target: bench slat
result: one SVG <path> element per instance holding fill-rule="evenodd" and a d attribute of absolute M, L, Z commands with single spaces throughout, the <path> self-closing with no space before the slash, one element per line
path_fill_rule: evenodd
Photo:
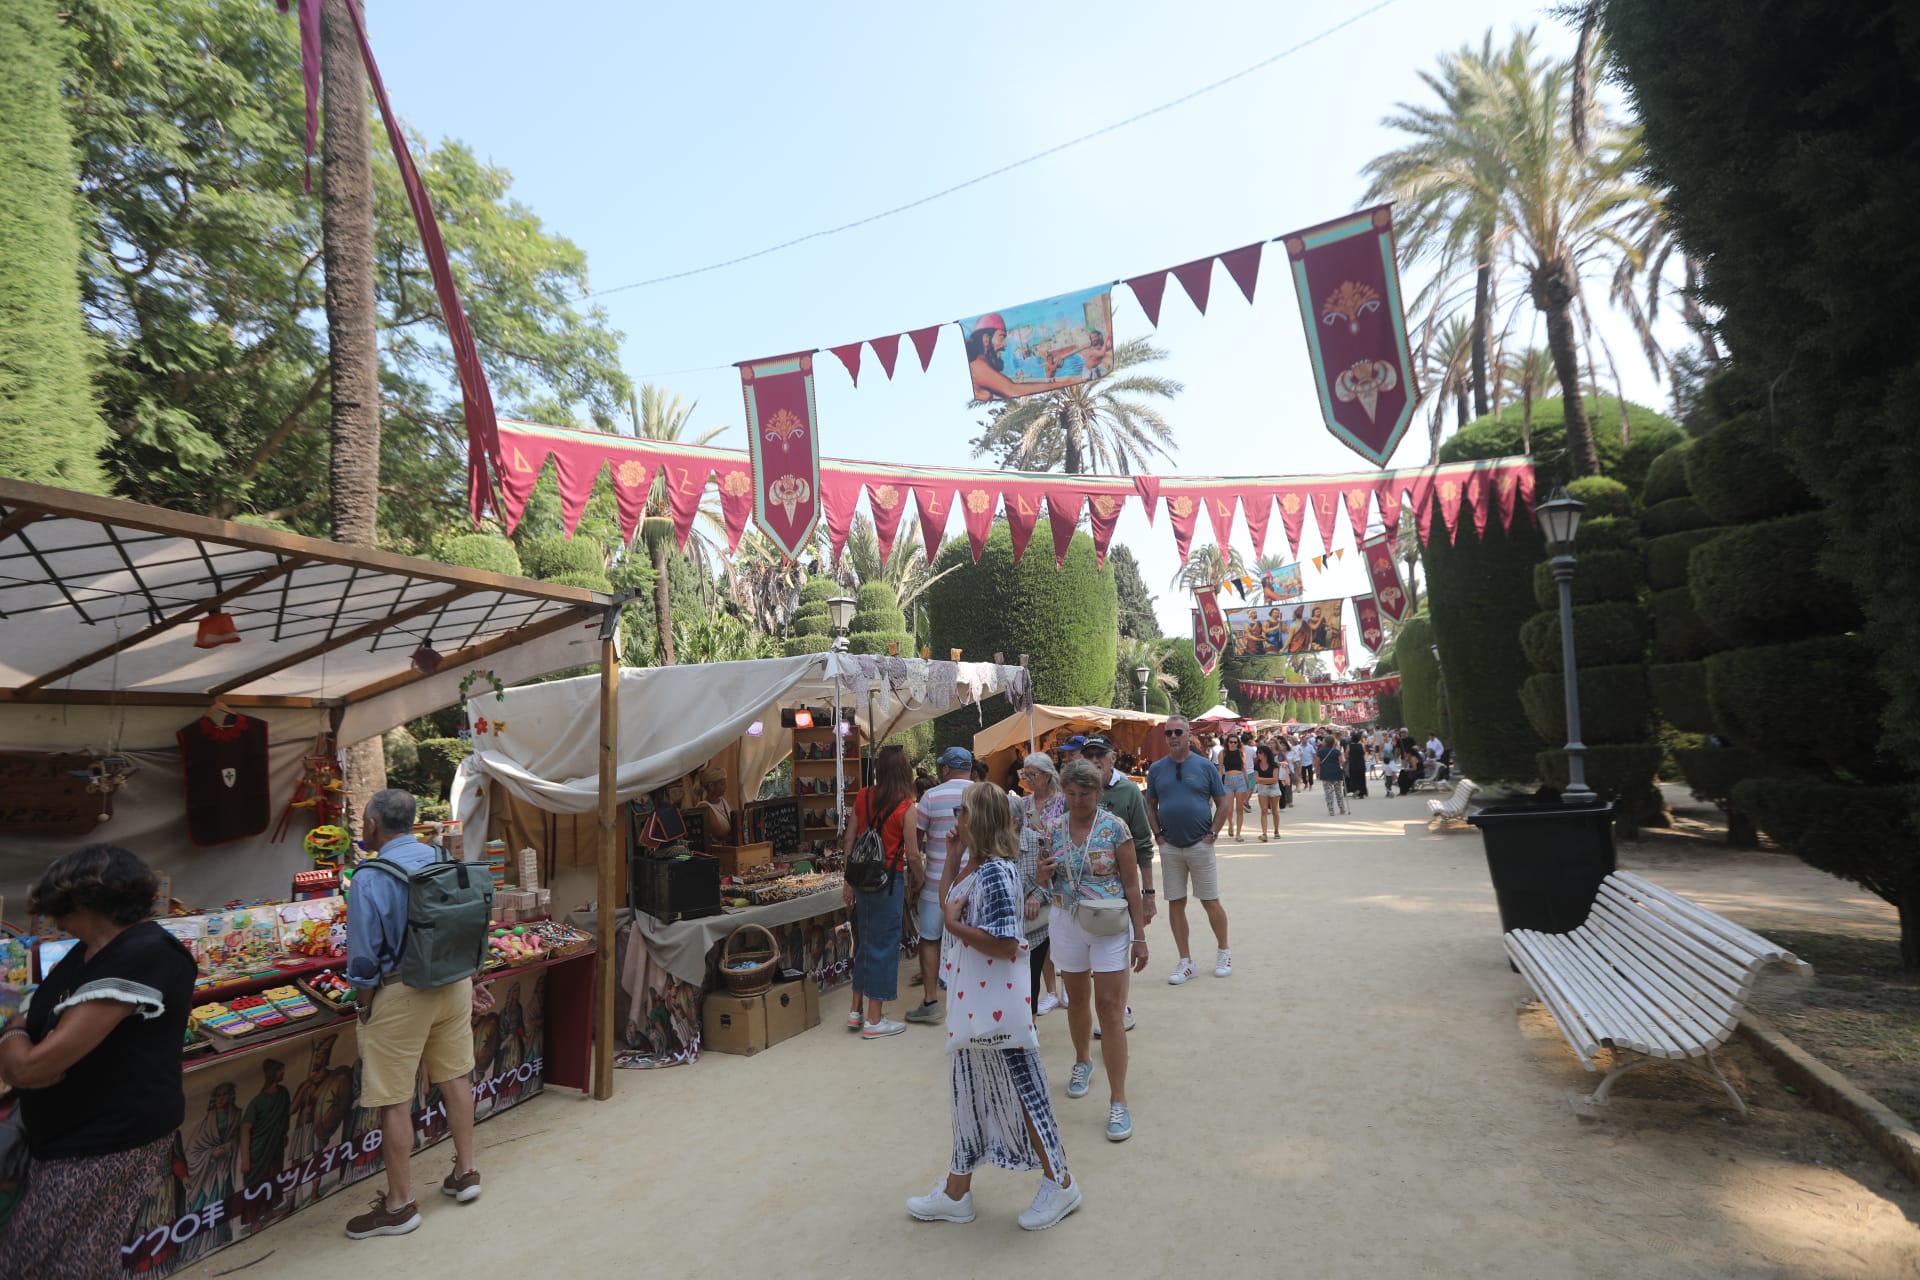
<path fill-rule="evenodd" d="M 1672 975 L 1663 973 L 1657 959 L 1623 944 L 1619 935 L 1597 930 L 1589 936 L 1588 943 L 1624 974 L 1631 974 L 1643 997 L 1656 1003 L 1679 1041 L 1695 1054 L 1722 1044 L 1738 1020 L 1732 1016 L 1732 1001 L 1703 1000 Z"/>
<path fill-rule="evenodd" d="M 1600 1046 L 1597 1038 L 1564 1000 L 1557 987 L 1517 934 L 1510 933 L 1503 936 L 1510 957 L 1552 1016 L 1563 1037 L 1589 1072 L 1598 1070 L 1593 1059 Z"/>
<path fill-rule="evenodd" d="M 1689 948 L 1687 940 L 1662 932 L 1658 926 L 1640 917 L 1638 912 L 1623 911 L 1613 904 L 1597 902 L 1588 922 L 1600 930 L 1620 936 L 1626 943 L 1659 958 L 1667 971 L 1680 981 L 1717 999 L 1736 1002 L 1744 996 L 1744 970 L 1732 972 L 1722 962 Z"/>
<path fill-rule="evenodd" d="M 1667 920 L 1625 896 L 1618 889 L 1604 884 L 1595 905 L 1606 920 L 1673 956 L 1675 962 L 1700 974 L 1702 978 L 1725 989 L 1737 998 L 1741 993 L 1752 964 L 1740 962 L 1694 937 L 1672 928 Z"/>
<path fill-rule="evenodd" d="M 1658 1029 L 1636 1011 L 1626 998 L 1616 976 L 1583 952 L 1573 934 L 1543 935 L 1543 944 L 1558 962 L 1557 975 L 1564 981 L 1577 985 L 1589 998 L 1600 1015 L 1600 1020 L 1592 1024 L 1592 1029 L 1604 1040 L 1625 1044 L 1636 1051 L 1654 1056 L 1671 1056 L 1673 1052 Z"/>
<path fill-rule="evenodd" d="M 1639 1031 L 1643 1039 L 1656 1047 L 1656 1056 L 1682 1057 L 1688 1055 L 1697 1036 L 1673 1016 L 1657 993 L 1644 988 L 1635 974 L 1612 963 L 1610 958 L 1595 945 L 1596 940 L 1589 934 L 1575 940 L 1574 947 L 1591 975 L 1610 984 L 1608 990 L 1615 1004 Z"/>
<path fill-rule="evenodd" d="M 1781 963 L 1797 971 L 1811 971 L 1811 965 L 1776 943 L 1631 872 L 1616 872 L 1612 875 L 1644 895 L 1646 899 L 1659 903 L 1677 913 L 1687 916 L 1714 933 L 1736 944 L 1743 949 L 1770 962 Z"/>
<path fill-rule="evenodd" d="M 1582 976 L 1563 959 L 1553 941 L 1555 936 L 1516 930 L 1512 935 L 1522 942 L 1544 972 L 1552 988 L 1570 1008 L 1595 1039 L 1604 1041 L 1616 1020 L 1610 1017 L 1604 1005 L 1587 986 Z"/>

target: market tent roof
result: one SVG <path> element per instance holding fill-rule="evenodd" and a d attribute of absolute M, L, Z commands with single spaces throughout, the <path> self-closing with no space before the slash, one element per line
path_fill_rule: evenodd
<path fill-rule="evenodd" d="M 1057 729 L 1083 733 L 1107 732 L 1119 735 L 1122 726 L 1134 727 L 1137 732 L 1125 735 L 1128 741 L 1115 741 L 1118 749 L 1137 752 L 1148 743 L 1153 730 L 1165 722 L 1166 716 L 1120 708 L 1037 705 L 1033 707 L 1032 731 L 1029 735 L 1029 718 L 1022 710 L 975 733 L 972 749 L 975 757 L 989 761 L 990 776 L 998 777 L 1002 766 L 1001 756 L 1010 752 L 1025 753 L 1030 740 L 1042 740 Z M 1137 735 L 1139 743 L 1131 741 Z"/>
<path fill-rule="evenodd" d="M 1192 717 L 1191 721 L 1194 725 L 1240 723 L 1245 719 L 1239 712 L 1224 704 L 1220 704 L 1199 716 Z"/>
<path fill-rule="evenodd" d="M 791 707 L 831 708 L 838 701 L 875 740 L 1000 693 L 1023 703 L 1031 684 L 1026 669 L 1016 665 L 940 662 L 828 652 L 794 657 L 655 668 L 622 668 L 619 679 L 617 797 L 624 803 L 679 779 L 735 742 L 742 742 L 742 780 L 755 782 L 787 753 L 787 738 L 779 732 L 779 711 Z M 593 723 L 601 692 L 599 678 L 587 677 L 476 695 L 469 707 L 477 730 L 483 717 L 490 722 L 456 775 L 452 800 L 469 842 L 485 841 L 490 810 L 489 782 L 548 812 L 581 814 L 597 808 L 598 737 L 580 726 Z M 755 722 L 763 725 L 760 736 L 748 736 Z"/>
<path fill-rule="evenodd" d="M 217 695 L 234 707 L 341 708 L 340 740 L 353 742 L 459 700 L 459 681 L 478 665 L 511 682 L 598 661 L 597 625 L 614 600 L 603 593 L 512 577 L 7 479 L 0 483 L 0 703 L 138 706 L 205 706 Z M 203 650 L 194 644 L 199 621 L 215 611 L 232 615 L 240 640 Z M 438 674 L 425 676 L 411 666 L 412 653 L 426 643 L 444 656 Z"/>

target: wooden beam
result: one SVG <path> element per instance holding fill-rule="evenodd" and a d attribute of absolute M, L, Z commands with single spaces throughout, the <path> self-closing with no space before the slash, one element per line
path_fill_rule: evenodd
<path fill-rule="evenodd" d="M 0 689 L 0 704 L 33 705 L 104 705 L 161 707 L 174 706 L 207 709 L 212 697 L 209 693 L 195 690 L 165 691 L 136 691 L 45 689 L 25 694 L 16 689 Z M 338 700 L 306 696 L 250 695 L 225 696 L 225 702 L 235 709 L 246 707 L 301 709 L 336 705 Z"/>
<path fill-rule="evenodd" d="M 459 587 L 358 627 L 293 654 L 276 659 L 264 666 L 240 675 L 209 690 L 209 696 L 223 696 L 229 692 L 352 644 L 420 615 L 438 610 L 471 593 L 471 588 Z"/>
<path fill-rule="evenodd" d="M 35 507 L 22 506 L 0 521 L 0 541 L 5 541 L 23 528 L 42 518 L 47 512 Z"/>
<path fill-rule="evenodd" d="M 436 674 L 477 662 L 501 651 L 511 649 L 574 625 L 584 627 L 597 622 L 597 610 L 573 609 L 555 614 L 447 655 Z M 349 705 L 359 703 L 428 678 L 408 666 L 407 670 L 390 675 L 345 695 L 344 701 Z"/>
<path fill-rule="evenodd" d="M 597 949 L 595 979 L 593 1058 L 593 1096 L 600 1101 L 611 1097 L 614 1051 L 617 940 L 615 936 L 619 864 L 625 849 L 618 823 L 617 770 L 619 755 L 618 707 L 620 667 L 613 610 L 601 631 L 598 766 Z M 631 945 L 641 945 L 637 932 Z"/>
<path fill-rule="evenodd" d="M 20 686 L 17 693 L 28 694 L 130 649 L 171 628 L 204 613 L 211 612 L 230 601 L 245 595 L 286 575 L 307 562 L 300 560 L 287 560 L 227 590 L 178 612 L 130 636 L 71 661 Z"/>

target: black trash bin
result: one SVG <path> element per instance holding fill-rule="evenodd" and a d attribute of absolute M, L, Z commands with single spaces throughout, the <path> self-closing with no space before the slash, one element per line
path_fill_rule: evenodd
<path fill-rule="evenodd" d="M 1613 803 L 1603 800 L 1585 804 L 1507 804 L 1486 806 L 1466 819 L 1480 830 L 1499 910 L 1502 933 L 1521 928 L 1548 933 L 1567 933 L 1586 921 L 1602 880 L 1616 869 L 1612 829 Z"/>

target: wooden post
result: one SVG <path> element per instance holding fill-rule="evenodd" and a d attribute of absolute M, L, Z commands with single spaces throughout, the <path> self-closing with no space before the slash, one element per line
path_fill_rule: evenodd
<path fill-rule="evenodd" d="M 1028 703 L 1029 739 L 1029 754 L 1037 753 L 1037 738 L 1035 724 L 1034 700 L 1029 665 L 1029 655 L 1023 653 L 1019 657 L 1019 664 L 1023 671 L 1027 672 L 1028 684 L 1026 699 Z"/>
<path fill-rule="evenodd" d="M 593 1028 L 593 1097 L 598 1100 L 610 1098 L 613 1069 L 617 950 L 615 932 L 619 869 L 623 848 L 618 822 L 616 770 L 619 756 L 618 702 L 620 671 L 617 636 L 618 605 L 609 610 L 601 629 L 599 727 L 597 898 L 598 919 Z"/>

